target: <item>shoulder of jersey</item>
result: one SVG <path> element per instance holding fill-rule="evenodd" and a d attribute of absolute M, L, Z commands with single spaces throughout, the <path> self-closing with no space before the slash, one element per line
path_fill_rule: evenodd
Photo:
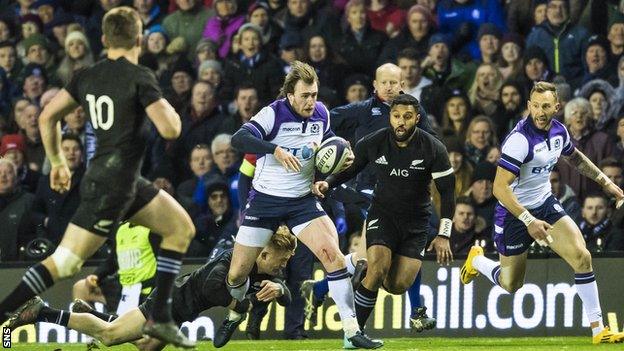
<path fill-rule="evenodd" d="M 389 127 L 385 127 L 385 128 L 380 129 L 369 134 L 365 136 L 360 140 L 362 141 L 366 141 L 373 140 L 378 141 L 384 139 L 389 131 Z"/>

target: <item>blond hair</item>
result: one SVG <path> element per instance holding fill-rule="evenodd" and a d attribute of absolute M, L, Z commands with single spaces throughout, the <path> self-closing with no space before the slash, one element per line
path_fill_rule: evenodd
<path fill-rule="evenodd" d="M 294 252 L 297 246 L 297 239 L 290 231 L 286 225 L 281 225 L 275 232 L 272 236 L 268 245 L 267 246 L 277 251 L 288 252 Z"/>
<path fill-rule="evenodd" d="M 540 93 L 544 93 L 548 91 L 552 92 L 557 102 L 559 102 L 559 98 L 556 85 L 555 84 L 543 81 L 538 81 L 540 82 L 535 83 L 533 87 L 530 92 L 529 96 L 529 100 L 530 98 L 534 92 Z"/>
<path fill-rule="evenodd" d="M 127 6 L 123 6 L 112 9 L 106 13 L 102 21 L 102 32 L 105 37 L 105 43 L 107 48 L 115 48 L 132 49 L 137 43 L 137 39 L 140 35 L 142 30 L 142 22 L 136 10 Z"/>
<path fill-rule="evenodd" d="M 493 83 L 494 84 L 493 89 L 500 93 L 500 90 L 503 84 L 503 77 L 496 65 L 489 63 L 482 63 L 476 70 L 474 79 L 472 84 L 468 92 L 468 97 L 470 102 L 472 106 L 475 106 L 476 102 L 478 98 L 478 74 L 479 70 L 483 67 L 488 67 L 492 69 L 495 73 L 495 77 Z"/>
<path fill-rule="evenodd" d="M 306 84 L 312 84 L 316 82 L 318 84 L 319 79 L 314 68 L 307 64 L 300 61 L 294 61 L 291 66 L 291 71 L 287 75 L 283 84 L 280 90 L 280 96 L 285 97 L 289 94 L 293 94 L 295 89 L 297 82 L 301 80 Z"/>

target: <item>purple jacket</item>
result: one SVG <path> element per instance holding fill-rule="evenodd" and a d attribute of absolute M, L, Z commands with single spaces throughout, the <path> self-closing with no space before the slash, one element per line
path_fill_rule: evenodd
<path fill-rule="evenodd" d="M 213 17 L 207 22 L 203 32 L 203 37 L 213 40 L 219 46 L 218 53 L 220 58 L 224 58 L 228 56 L 231 45 L 232 37 L 245 22 L 245 15 L 241 15 L 233 17 L 227 19 L 223 19 L 217 16 Z"/>

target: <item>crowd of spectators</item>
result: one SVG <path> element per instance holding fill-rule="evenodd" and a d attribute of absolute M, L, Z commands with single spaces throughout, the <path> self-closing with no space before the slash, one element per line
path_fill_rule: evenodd
<path fill-rule="evenodd" d="M 394 63 L 402 70 L 403 91 L 419 99 L 431 125 L 446 145 L 456 177 L 455 194 L 457 198 L 452 240 L 455 253 L 465 253 L 474 242 L 494 252 L 491 235 L 495 202 L 491 189 L 502 142 L 517 122 L 527 115 L 526 101 L 533 82 L 543 80 L 556 83 L 562 107 L 557 117 L 567 126 L 574 145 L 596 163 L 618 186 L 623 187 L 624 123 L 624 4 L 616 0 L 269 0 L 0 0 L 0 261 L 28 260 L 28 245 L 38 237 L 57 244 L 79 201 L 79 182 L 98 143 L 81 107 L 64 117 L 62 148 L 72 171 L 72 190 L 61 195 L 51 190 L 46 176 L 49 170 L 36 121 L 43 107 L 78 71 L 105 57 L 101 39 L 101 21 L 106 11 L 120 5 L 133 6 L 139 13 L 144 25 L 141 64 L 153 70 L 166 97 L 182 117 L 182 133 L 176 141 L 165 141 L 148 122 L 144 131 L 149 143 L 141 173 L 173 196 L 189 211 L 198 230 L 188 256 L 207 256 L 214 244 L 235 234 L 239 223 L 238 172 L 242 158 L 230 144 L 231 135 L 263 106 L 275 98 L 292 61 L 300 60 L 314 66 L 320 78 L 319 99 L 331 109 L 369 100 L 368 110 L 374 116 L 386 102 L 375 70 L 384 63 Z M 580 227 L 589 247 L 595 251 L 624 251 L 624 208 L 616 210 L 613 201 L 598 186 L 561 160 L 551 175 L 552 191 Z M 362 218 L 359 211 L 348 205 L 334 217 L 346 247 L 349 235 L 360 231 Z M 439 210 L 439 194 L 432 188 L 434 220 Z M 352 141 L 358 131 L 348 130 L 337 133 Z"/>

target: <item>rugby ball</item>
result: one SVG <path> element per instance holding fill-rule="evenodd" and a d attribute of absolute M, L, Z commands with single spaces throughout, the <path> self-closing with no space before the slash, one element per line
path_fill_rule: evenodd
<path fill-rule="evenodd" d="M 322 176 L 328 176 L 339 172 L 342 168 L 347 159 L 351 153 L 349 144 L 345 139 L 338 137 L 332 137 L 325 140 L 318 148 L 315 155 L 315 163 L 316 169 L 320 172 Z"/>

